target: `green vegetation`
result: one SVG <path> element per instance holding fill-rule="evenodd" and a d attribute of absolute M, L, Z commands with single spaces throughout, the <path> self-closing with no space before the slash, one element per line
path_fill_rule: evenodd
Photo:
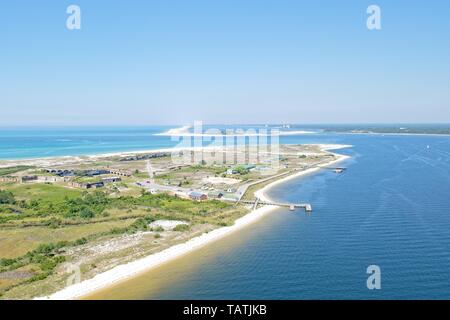
<path fill-rule="evenodd" d="M 0 176 L 4 176 L 8 175 L 22 171 L 34 168 L 33 166 L 14 166 L 12 167 L 0 168 Z"/>
<path fill-rule="evenodd" d="M 139 195 L 114 197 L 105 192 L 94 190 L 84 191 L 69 188 L 56 184 L 9 184 L 4 186 L 8 190 L 0 190 L 0 238 L 3 239 L 0 251 L 0 273 L 7 272 L 11 274 L 25 275 L 9 280 L 0 280 L 0 296 L 13 288 L 44 280 L 53 275 L 60 264 L 71 259 L 68 248 L 85 245 L 94 241 L 101 241 L 125 234 L 131 234 L 141 231 L 148 231 L 150 223 L 158 219 L 187 221 L 191 224 L 212 224 L 218 226 L 231 225 L 236 218 L 245 214 L 246 210 L 217 200 L 197 202 L 164 194 L 153 195 L 144 191 Z M 164 240 L 162 228 L 156 228 L 154 238 Z M 181 232 L 190 230 L 189 225 L 179 225 L 173 230 Z"/>
<path fill-rule="evenodd" d="M 0 190 L 0 204 L 15 204 L 16 202 L 14 196 L 11 192 L 2 190 Z"/>
<path fill-rule="evenodd" d="M 8 191 L 10 191 L 15 195 L 16 199 L 31 200 L 52 201 L 62 201 L 68 198 L 75 198 L 81 196 L 82 190 L 67 188 L 57 184 L 13 184 L 8 186 Z"/>
<path fill-rule="evenodd" d="M 20 183 L 0 182 L 0 297 L 11 298 L 29 297 L 44 294 L 62 285 L 66 279 L 62 263 L 67 262 L 75 263 L 81 262 L 83 268 L 92 275 L 118 263 L 126 262 L 142 255 L 157 252 L 162 248 L 182 242 L 215 227 L 231 225 L 238 218 L 247 212 L 246 208 L 215 200 L 197 202 L 164 193 L 154 194 L 148 193 L 135 185 L 137 177 L 147 178 L 148 174 L 142 169 L 137 171 L 136 166 L 127 169 L 134 173 L 132 177 L 122 177 L 122 183 L 111 184 L 104 188 L 85 190 L 71 187 L 69 183 L 62 181 L 51 183 Z M 194 166 L 171 169 L 164 177 L 181 186 L 194 185 L 206 177 L 216 176 L 225 172 L 227 167 L 200 163 Z M 188 222 L 175 227 L 172 232 L 159 227 L 148 227 L 155 220 L 176 220 Z M 33 169 L 26 174 L 51 174 L 45 172 L 41 173 L 39 168 L 20 166 L 0 169 L 0 175 L 6 175 L 24 170 Z M 72 179 L 85 182 L 98 181 L 98 177 L 81 176 L 82 172 L 91 168 L 90 165 L 70 168 L 80 174 Z M 130 241 L 138 241 L 136 247 L 128 247 Z M 135 237 L 122 236 L 147 231 Z M 138 168 L 145 168 L 144 164 Z"/>
<path fill-rule="evenodd" d="M 78 197 L 74 198 L 65 197 L 61 199 L 55 194 L 54 199 L 43 197 L 32 197 L 31 200 L 21 200 L 12 208 L 6 208 L 0 205 L 0 213 L 4 213 L 8 209 L 13 209 L 16 215 L 0 215 L 0 224 L 12 220 L 34 217 L 52 217 L 75 218 L 93 218 L 103 213 L 109 201 L 105 193 L 99 192 L 89 193 L 85 192 Z M 3 191 L 0 195 L 1 203 L 15 204 L 14 195 L 10 192 Z M 54 187 L 50 185 L 40 185 L 40 187 Z"/>
<path fill-rule="evenodd" d="M 237 174 L 243 175 L 248 173 L 249 171 L 246 167 L 242 166 L 238 166 L 233 169 L 235 170 Z"/>
<path fill-rule="evenodd" d="M 13 271 L 25 267 L 30 267 L 33 271 L 33 275 L 26 279 L 8 287 L 0 290 L 0 294 L 5 292 L 19 285 L 30 283 L 40 280 L 44 280 L 53 273 L 56 267 L 61 263 L 66 261 L 65 248 L 84 245 L 91 241 L 102 237 L 120 234 L 132 234 L 141 231 L 148 230 L 148 225 L 155 219 L 149 215 L 145 217 L 136 219 L 133 223 L 126 227 L 118 227 L 105 231 L 92 234 L 86 237 L 79 238 L 72 241 L 60 241 L 56 243 L 48 243 L 39 245 L 36 249 L 32 250 L 21 256 L 14 258 L 0 258 L 0 273 L 4 272 Z"/>
<path fill-rule="evenodd" d="M 188 227 L 190 226 L 186 224 L 180 224 L 176 226 L 173 230 L 173 231 L 177 231 L 182 232 L 187 231 L 191 228 Z"/>

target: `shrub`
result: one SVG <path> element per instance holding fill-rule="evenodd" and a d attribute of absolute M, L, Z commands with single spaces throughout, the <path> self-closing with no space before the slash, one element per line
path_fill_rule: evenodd
<path fill-rule="evenodd" d="M 14 196 L 11 192 L 3 190 L 0 190 L 0 204 L 15 204 L 16 202 Z"/>
<path fill-rule="evenodd" d="M 180 231 L 178 232 L 188 231 L 190 227 L 188 226 L 190 225 L 184 224 L 180 224 L 176 226 L 173 230 L 174 231 Z"/>
<path fill-rule="evenodd" d="M 17 259 L 11 259 L 3 258 L 1 259 L 0 260 L 0 266 L 9 266 L 17 262 Z"/>
<path fill-rule="evenodd" d="M 85 219 L 92 218 L 96 215 L 95 214 L 91 209 L 87 208 L 83 208 L 80 213 L 80 217 L 84 218 Z"/>

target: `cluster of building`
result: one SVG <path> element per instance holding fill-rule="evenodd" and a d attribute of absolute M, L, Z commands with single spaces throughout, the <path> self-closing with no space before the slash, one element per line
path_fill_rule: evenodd
<path fill-rule="evenodd" d="M 130 156 L 125 157 L 120 159 L 120 161 L 132 161 L 145 160 L 158 158 L 171 156 L 171 153 L 167 152 L 157 152 L 159 153 L 145 154 L 141 154 Z"/>
<path fill-rule="evenodd" d="M 120 169 L 112 169 L 109 168 L 105 169 L 80 170 L 60 169 L 43 169 L 44 172 L 52 175 L 34 175 L 0 176 L 0 182 L 20 183 L 37 182 L 47 183 L 68 182 L 70 186 L 84 189 L 99 188 L 104 187 L 105 184 L 119 182 L 123 179 L 120 177 L 128 177 L 132 175 L 131 171 Z M 105 177 L 94 182 L 84 182 L 74 181 L 74 177 L 94 177 L 108 174 L 112 174 L 112 176 Z"/>
<path fill-rule="evenodd" d="M 77 175 L 75 174 L 77 173 L 73 170 L 69 170 L 53 169 L 43 169 L 44 172 L 48 173 L 53 174 L 60 177 L 69 177 Z"/>
<path fill-rule="evenodd" d="M 109 168 L 105 169 L 82 170 L 57 169 L 44 169 L 45 172 L 56 175 L 56 176 L 65 177 L 79 176 L 82 177 L 92 177 L 100 175 L 109 174 L 113 174 L 121 176 L 127 176 L 127 177 L 132 175 L 132 172 L 128 170 L 116 169 L 112 169 Z"/>
<path fill-rule="evenodd" d="M 101 188 L 105 186 L 106 184 L 111 183 L 120 182 L 122 179 L 119 177 L 106 177 L 101 180 L 102 181 L 88 182 L 79 182 L 73 181 L 69 184 L 73 187 L 85 189 L 92 189 Z"/>
<path fill-rule="evenodd" d="M 32 175 L 33 176 L 28 176 L 29 175 L 25 176 L 4 176 L 0 177 L 0 182 L 9 182 L 20 183 L 24 183 L 38 180 L 38 176 Z"/>
<path fill-rule="evenodd" d="M 0 177 L 0 182 L 24 183 L 31 182 L 48 182 L 52 183 L 57 182 L 67 182 L 71 180 L 66 177 L 62 176 L 47 176 L 29 175 L 25 175 L 23 176 L 4 176 Z"/>

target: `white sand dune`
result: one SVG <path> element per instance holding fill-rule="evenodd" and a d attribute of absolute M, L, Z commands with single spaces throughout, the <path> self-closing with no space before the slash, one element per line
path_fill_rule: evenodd
<path fill-rule="evenodd" d="M 277 129 L 263 129 L 266 131 L 260 130 L 246 130 L 240 131 L 239 129 L 235 130 L 230 130 L 223 133 L 217 129 L 209 129 L 204 132 L 190 132 L 191 126 L 184 126 L 179 128 L 174 128 L 162 133 L 156 133 L 153 135 L 162 136 L 172 136 L 181 137 L 185 136 L 190 137 L 221 137 L 252 136 L 266 136 L 277 133 L 281 136 L 288 135 L 293 135 L 312 134 L 317 133 L 313 131 L 297 130 L 288 131 L 284 131 Z"/>
<path fill-rule="evenodd" d="M 169 129 L 168 131 L 161 133 L 157 133 L 153 135 L 162 136 L 179 136 L 187 134 L 189 134 L 189 130 L 193 127 L 189 125 L 186 126 L 184 126 L 177 128 Z"/>

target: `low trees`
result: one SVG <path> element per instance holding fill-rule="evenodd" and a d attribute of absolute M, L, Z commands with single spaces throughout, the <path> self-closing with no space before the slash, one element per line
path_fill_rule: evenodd
<path fill-rule="evenodd" d="M 11 192 L 3 190 L 0 190 L 0 204 L 15 204 L 16 202 L 14 196 Z"/>

